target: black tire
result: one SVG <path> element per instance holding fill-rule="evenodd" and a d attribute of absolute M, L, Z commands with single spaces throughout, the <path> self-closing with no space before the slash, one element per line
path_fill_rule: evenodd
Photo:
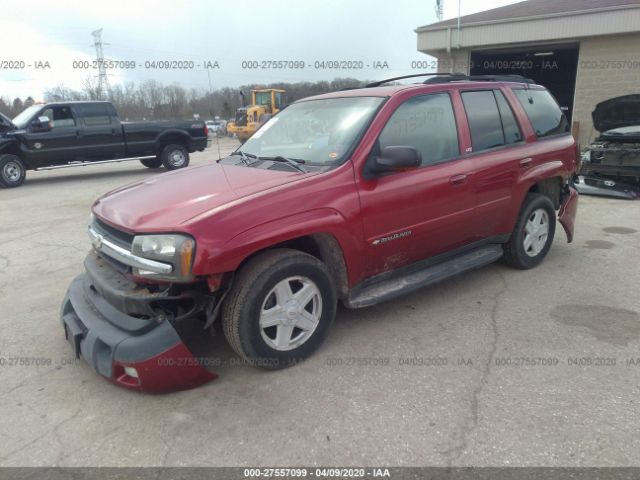
<path fill-rule="evenodd" d="M 512 267 L 519 269 L 530 269 L 540 264 L 547 254 L 552 244 L 555 233 L 556 223 L 555 209 L 553 203 L 549 197 L 541 194 L 529 193 L 526 197 L 514 230 L 509 241 L 504 246 L 504 251 L 503 262 Z M 525 248 L 526 231 L 527 225 L 531 219 L 533 225 L 534 216 L 538 211 L 546 212 L 548 224 L 546 238 L 542 239 L 542 235 L 535 234 L 531 236 L 541 240 L 536 244 L 543 247 L 537 248 L 529 247 L 528 252 Z"/>
<path fill-rule="evenodd" d="M 268 369 L 280 369 L 293 365 L 309 356 L 321 345 L 336 314 L 337 296 L 333 280 L 325 265 L 315 257 L 293 249 L 274 249 L 258 256 L 251 260 L 239 270 L 222 308 L 222 324 L 225 335 L 231 347 L 245 360 L 252 365 Z M 290 342 L 302 334 L 306 339 L 296 346 L 289 346 L 289 350 L 281 350 L 268 343 L 264 336 L 274 343 L 279 339 L 277 335 L 287 318 L 294 322 L 295 312 L 280 311 L 284 320 L 277 326 L 260 328 L 260 316 L 265 304 L 277 301 L 277 294 L 271 293 L 276 285 L 284 283 L 290 287 L 289 291 L 296 295 L 302 288 L 294 292 L 295 280 L 291 277 L 297 277 L 304 281 L 300 285 L 316 287 L 314 298 L 306 305 L 298 304 L 309 313 L 307 306 L 311 305 L 312 312 L 321 303 L 321 307 L 315 314 L 318 321 L 310 334 L 294 325 L 290 334 L 285 337 Z"/>
<path fill-rule="evenodd" d="M 162 161 L 161 159 L 156 157 L 157 158 L 153 158 L 145 159 L 140 160 L 141 164 L 148 168 L 154 169 L 159 167 L 162 166 Z"/>
<path fill-rule="evenodd" d="M 188 166 L 190 160 L 188 151 L 182 144 L 169 144 L 164 147 L 160 155 L 160 159 L 164 167 L 168 170 L 174 170 Z"/>
<path fill-rule="evenodd" d="M 6 188 L 14 188 L 23 184 L 26 176 L 26 168 L 24 162 L 17 156 L 13 154 L 0 155 L 0 186 Z"/>

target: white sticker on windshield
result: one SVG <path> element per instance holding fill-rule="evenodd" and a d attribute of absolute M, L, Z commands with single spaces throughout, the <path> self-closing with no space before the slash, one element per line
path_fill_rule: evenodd
<path fill-rule="evenodd" d="M 260 138 L 264 132 L 268 130 L 270 128 L 278 121 L 278 117 L 273 117 L 257 131 L 256 132 L 252 137 L 253 138 Z"/>

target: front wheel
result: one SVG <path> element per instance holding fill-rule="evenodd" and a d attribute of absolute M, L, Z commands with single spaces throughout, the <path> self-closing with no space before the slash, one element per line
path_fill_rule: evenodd
<path fill-rule="evenodd" d="M 175 170 L 181 168 L 187 167 L 189 163 L 189 154 L 187 150 L 183 145 L 177 144 L 169 144 L 163 148 L 160 157 L 162 163 L 167 170 Z"/>
<path fill-rule="evenodd" d="M 23 162 L 18 156 L 11 154 L 7 154 L 0 156 L 0 186 L 7 188 L 14 188 L 20 186 L 24 182 L 26 175 L 26 168 Z"/>
<path fill-rule="evenodd" d="M 336 314 L 337 298 L 334 283 L 325 265 L 313 256 L 292 249 L 276 249 L 264 253 L 249 261 L 239 272 L 223 305 L 222 316 L 223 330 L 230 345 L 240 356 L 254 366 L 270 369 L 278 369 L 293 365 L 311 355 L 321 344 Z"/>
<path fill-rule="evenodd" d="M 527 195 L 515 228 L 508 243 L 504 247 L 505 252 L 503 259 L 507 265 L 520 269 L 529 269 L 535 267 L 544 259 L 550 248 L 554 238 L 556 222 L 554 205 L 546 195 L 532 193 Z"/>

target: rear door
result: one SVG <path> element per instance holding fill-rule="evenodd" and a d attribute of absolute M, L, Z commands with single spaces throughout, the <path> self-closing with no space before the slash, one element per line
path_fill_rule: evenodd
<path fill-rule="evenodd" d="M 85 149 L 85 155 L 88 160 L 103 160 L 124 157 L 125 151 L 125 145 L 121 126 L 113 106 L 107 103 L 87 103 L 78 105 L 83 124 L 83 142 Z"/>
<path fill-rule="evenodd" d="M 446 251 L 468 243 L 472 234 L 472 223 L 474 208 L 473 193 L 469 177 L 470 161 L 460 157 L 456 118 L 449 93 L 436 93 L 412 97 L 401 104 L 390 117 L 380 135 L 371 155 L 378 155 L 386 146 L 413 146 L 422 153 L 422 164 L 420 168 L 377 176 L 373 179 L 361 178 L 359 186 L 365 239 L 369 249 L 368 260 L 368 275 L 384 272 Z"/>
<path fill-rule="evenodd" d="M 529 150 L 520 126 L 501 89 L 484 89 L 482 90 L 463 90 L 460 94 L 466 115 L 472 144 L 466 150 L 471 152 L 468 156 L 473 172 L 473 184 L 476 206 L 475 226 L 474 231 L 476 240 L 494 237 L 502 233 L 502 227 L 509 216 L 513 200 L 513 192 L 522 165 L 526 165 Z"/>
<path fill-rule="evenodd" d="M 81 138 L 82 127 L 77 116 L 70 105 L 57 105 L 45 106 L 33 119 L 27 127 L 25 136 L 28 163 L 35 168 L 61 164 L 79 160 L 83 157 L 84 149 Z M 51 129 L 46 131 L 36 128 L 36 121 L 43 116 L 48 118 Z"/>

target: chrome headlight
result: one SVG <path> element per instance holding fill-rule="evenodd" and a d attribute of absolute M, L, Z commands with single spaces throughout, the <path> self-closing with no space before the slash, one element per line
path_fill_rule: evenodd
<path fill-rule="evenodd" d="M 195 241 L 190 237 L 178 234 L 167 234 L 165 235 L 139 235 L 134 237 L 132 245 L 132 253 L 137 256 L 148 259 L 171 264 L 172 268 L 172 272 L 167 274 L 162 274 L 140 268 L 133 268 L 133 274 L 141 276 L 156 279 L 172 281 L 188 281 L 192 279 L 191 269 L 195 252 Z"/>

